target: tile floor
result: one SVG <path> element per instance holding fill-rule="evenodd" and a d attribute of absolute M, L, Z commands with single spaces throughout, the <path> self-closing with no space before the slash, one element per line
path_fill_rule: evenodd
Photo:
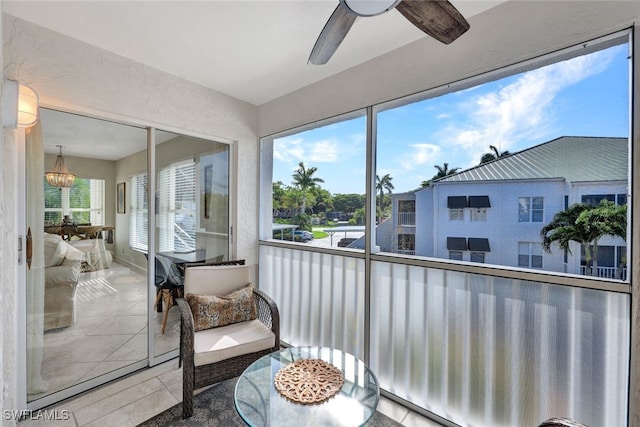
<path fill-rule="evenodd" d="M 147 305 L 146 276 L 114 262 L 109 269 L 81 274 L 76 296 L 76 322 L 69 327 L 45 332 L 43 337 L 41 375 L 48 386 L 46 392 L 29 395 L 30 400 L 40 398 L 68 387 L 147 358 Z M 154 313 L 155 354 L 159 355 L 179 347 L 179 310 L 175 306 L 169 310 L 169 317 L 165 334 L 159 333 L 163 313 Z"/>
<path fill-rule="evenodd" d="M 68 413 L 68 419 L 56 421 L 24 420 L 18 423 L 18 427 L 108 427 L 112 426 L 125 427 L 133 427 L 180 402 L 182 398 L 182 370 L 178 368 L 177 359 L 144 370 L 46 409 L 62 417 Z M 439 427 L 440 425 L 421 416 L 385 398 L 381 398 L 378 408 L 379 411 L 405 426 L 414 427 Z"/>

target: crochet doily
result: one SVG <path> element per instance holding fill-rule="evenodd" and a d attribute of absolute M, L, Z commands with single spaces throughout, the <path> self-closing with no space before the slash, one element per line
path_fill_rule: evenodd
<path fill-rule="evenodd" d="M 313 404 L 322 402 L 332 397 L 342 388 L 344 381 L 344 376 L 342 372 L 334 366 L 320 359 L 300 359 L 280 369 L 276 374 L 274 380 L 275 387 L 281 395 L 295 402 L 306 404 Z"/>

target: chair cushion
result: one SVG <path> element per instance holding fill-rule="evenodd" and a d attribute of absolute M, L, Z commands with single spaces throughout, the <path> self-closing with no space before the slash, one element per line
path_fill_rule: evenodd
<path fill-rule="evenodd" d="M 206 329 L 220 327 L 235 323 L 257 319 L 257 311 L 253 295 L 253 287 L 250 282 L 243 287 L 227 295 L 222 296 L 210 295 L 200 295 L 188 294 L 185 298 L 190 307 L 193 316 L 194 324 L 194 331 L 200 331 Z"/>
<path fill-rule="evenodd" d="M 232 266 L 202 266 L 186 267 L 184 275 L 184 286 L 185 294 L 191 294 L 226 295 L 242 287 L 251 281 L 251 267 L 247 265 L 236 265 Z"/>
<path fill-rule="evenodd" d="M 226 326 L 199 331 L 194 333 L 194 365 L 199 366 L 214 363 L 238 356 L 272 348 L 275 346 L 275 334 L 262 323 L 258 320 L 245 321 L 247 322 L 236 323 Z"/>

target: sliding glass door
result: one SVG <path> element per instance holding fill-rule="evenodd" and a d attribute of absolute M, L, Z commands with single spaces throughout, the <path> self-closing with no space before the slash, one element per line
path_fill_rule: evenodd
<path fill-rule="evenodd" d="M 129 246 L 131 206 L 123 198 L 128 177 L 147 172 L 147 129 L 125 125 L 47 109 L 41 109 L 41 121 L 26 132 L 27 218 L 28 226 L 27 255 L 27 325 L 27 400 L 31 406 L 42 407 L 147 365 L 149 357 L 148 346 L 148 281 L 145 255 Z"/>
<path fill-rule="evenodd" d="M 154 264 L 155 268 L 154 337 L 154 355 L 159 356 L 178 349 L 180 332 L 180 312 L 173 302 L 182 292 L 182 279 L 185 265 L 191 263 L 214 262 L 229 259 L 229 145 L 163 131 L 155 131 L 155 246 Z"/>
<path fill-rule="evenodd" d="M 30 409 L 39 409 L 137 370 L 178 356 L 180 316 L 174 299 L 182 295 L 182 272 L 187 262 L 214 262 L 228 259 L 230 251 L 229 186 L 230 145 L 189 136 L 106 121 L 49 109 L 41 109 L 41 122 L 27 130 L 25 147 L 27 210 L 26 335 L 26 375 L 27 401 Z"/>

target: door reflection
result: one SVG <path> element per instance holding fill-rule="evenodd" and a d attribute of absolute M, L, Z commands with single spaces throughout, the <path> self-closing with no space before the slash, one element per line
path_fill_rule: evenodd
<path fill-rule="evenodd" d="M 41 109 L 41 121 L 28 132 L 26 147 L 27 191 L 27 221 L 32 236 L 33 260 L 27 274 L 27 385 L 29 402 L 53 395 L 60 400 L 74 394 L 83 383 L 98 378 L 107 381 L 137 368 L 148 360 L 148 296 L 146 264 L 143 255 L 130 248 L 130 223 L 127 213 L 119 213 L 116 208 L 116 185 L 127 181 L 132 174 L 147 173 L 146 129 L 105 121 L 48 109 Z M 59 182 L 47 182 L 44 172 L 53 170 L 59 151 L 58 145 L 64 146 L 64 164 L 76 178 L 70 186 L 58 186 Z"/>
<path fill-rule="evenodd" d="M 222 143 L 156 130 L 156 196 L 156 228 L 155 232 L 156 250 L 155 266 L 160 266 L 161 275 L 156 271 L 156 294 L 154 336 L 154 354 L 157 356 L 179 348 L 180 314 L 174 299 L 182 295 L 182 273 L 185 263 L 222 261 L 229 257 L 229 146 Z"/>

